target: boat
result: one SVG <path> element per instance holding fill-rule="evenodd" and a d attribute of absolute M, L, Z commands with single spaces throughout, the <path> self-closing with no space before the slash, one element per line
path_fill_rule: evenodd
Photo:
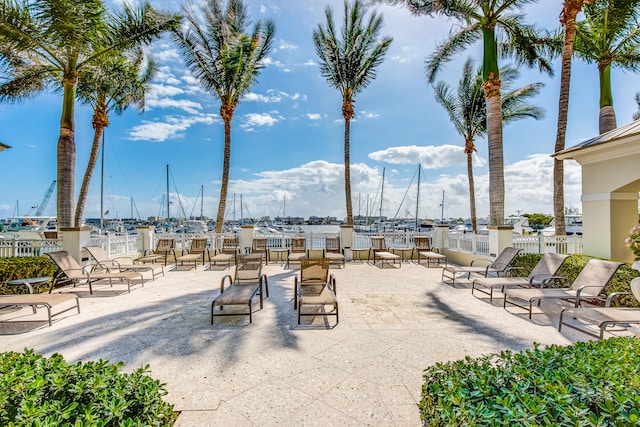
<path fill-rule="evenodd" d="M 55 232 L 56 230 L 56 217 L 48 216 L 18 216 L 14 217 L 8 218 L 9 224 L 5 226 L 2 237 L 7 238 L 18 238 L 39 239 L 46 238 L 44 233 Z"/>
<path fill-rule="evenodd" d="M 568 214 L 565 214 L 565 225 L 566 235 L 582 235 L 582 214 L 572 213 Z M 542 234 L 546 236 L 551 236 L 555 235 L 555 220 L 552 220 L 549 227 L 542 229 Z"/>
<path fill-rule="evenodd" d="M 202 220 L 186 220 L 184 223 L 184 232 L 191 234 L 205 234 L 209 231 L 208 226 L 206 222 Z"/>

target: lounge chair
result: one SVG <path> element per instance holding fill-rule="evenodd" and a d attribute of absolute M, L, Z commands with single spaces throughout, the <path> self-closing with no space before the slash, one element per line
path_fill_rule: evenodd
<path fill-rule="evenodd" d="M 268 279 L 266 275 L 261 273 L 262 265 L 262 258 L 248 255 L 238 255 L 236 259 L 236 269 L 233 279 L 230 275 L 226 275 L 221 279 L 220 293 L 213 301 L 211 305 L 211 325 L 215 316 L 224 316 L 249 315 L 249 322 L 252 323 L 252 299 L 259 294 L 260 308 L 263 309 L 263 292 L 266 292 L 266 298 L 269 294 L 268 285 Z M 248 312 L 223 312 L 224 306 L 235 305 L 248 306 Z M 215 310 L 216 305 L 220 310 Z"/>
<path fill-rule="evenodd" d="M 46 308 L 48 313 L 48 323 L 50 327 L 52 324 L 52 318 L 75 308 L 80 313 L 79 301 L 77 295 L 70 293 L 64 293 L 46 294 L 41 293 L 37 294 L 4 295 L 0 295 L 0 306 L 20 306 L 18 307 L 30 306 L 34 308 L 34 313 L 36 313 L 35 306 L 42 306 Z M 56 313 L 52 313 L 52 308 L 57 305 L 64 303 L 68 301 L 74 301 L 74 305 L 64 309 Z"/>
<path fill-rule="evenodd" d="M 210 263 L 214 265 L 219 262 L 227 263 L 227 268 L 230 268 L 232 262 L 235 262 L 235 260 L 240 251 L 238 240 L 237 236 L 224 236 L 222 239 L 222 245 L 218 252 L 215 256 L 210 259 Z"/>
<path fill-rule="evenodd" d="M 612 300 L 621 295 L 628 295 L 628 292 L 615 292 L 607 296 L 605 307 L 595 307 L 591 308 L 581 307 L 566 308 L 561 311 L 559 320 L 558 331 L 562 330 L 563 325 L 582 332 L 596 338 L 603 339 L 606 329 L 612 326 L 619 326 L 628 327 L 634 325 L 640 325 L 640 309 L 628 307 L 611 307 Z M 599 329 L 599 333 L 594 333 L 588 326 L 593 325 Z M 633 278 L 632 282 L 640 282 L 640 278 Z M 567 322 L 568 318 L 574 319 L 574 322 Z M 640 295 L 634 295 L 637 300 Z M 632 290 L 635 288 L 631 286 Z"/>
<path fill-rule="evenodd" d="M 505 288 L 514 286 L 525 287 L 543 286 L 552 280 L 557 278 L 556 274 L 562 265 L 568 257 L 567 255 L 552 253 L 545 253 L 535 266 L 527 277 L 500 277 L 478 278 L 474 279 L 472 283 L 472 295 L 475 290 L 487 294 L 490 298 L 491 303 L 494 289 L 500 287 L 503 293 Z M 516 269 L 515 267 L 509 267 L 506 274 L 512 274 Z"/>
<path fill-rule="evenodd" d="M 304 259 L 307 255 L 306 248 L 306 237 L 293 237 L 291 240 L 291 248 L 288 254 L 287 259 L 286 268 L 290 268 L 289 267 L 290 262 L 300 262 L 303 257 Z"/>
<path fill-rule="evenodd" d="M 126 271 L 132 271 L 136 272 L 145 271 L 151 271 L 152 275 L 152 280 L 155 279 L 156 275 L 162 274 L 164 277 L 164 265 L 157 263 L 134 264 L 135 259 L 133 257 L 125 256 L 110 258 L 101 246 L 88 246 L 84 248 L 102 269 L 107 272 L 114 270 L 119 272 Z"/>
<path fill-rule="evenodd" d="M 331 264 L 332 263 L 340 265 L 345 266 L 345 259 L 343 251 L 340 244 L 340 237 L 326 237 L 325 242 L 324 257 L 329 259 Z"/>
<path fill-rule="evenodd" d="M 115 272 L 95 272 L 91 271 L 93 266 L 89 265 L 83 267 L 66 251 L 57 251 L 45 254 L 50 257 L 60 270 L 60 275 L 55 279 L 56 283 L 60 281 L 73 283 L 74 287 L 78 285 L 85 284 L 89 285 L 90 295 L 93 291 L 92 284 L 99 280 L 108 280 L 110 285 L 113 286 L 113 279 L 126 280 L 128 290 L 130 293 L 131 284 L 131 280 L 139 278 L 143 287 L 144 281 L 142 274 L 138 272 L 129 271 Z"/>
<path fill-rule="evenodd" d="M 326 258 L 318 259 L 301 259 L 300 279 L 296 276 L 294 279 L 294 308 L 298 314 L 298 324 L 300 324 L 301 316 L 315 316 L 319 315 L 328 316 L 336 316 L 336 325 L 339 321 L 339 316 L 338 302 L 336 294 L 336 280 L 333 274 L 329 275 L 330 260 Z M 316 311 L 309 312 L 303 309 L 303 306 L 312 306 L 316 308 Z M 323 309 L 328 305 L 333 308 L 328 312 Z M 319 314 L 318 310 L 323 310 Z"/>
<path fill-rule="evenodd" d="M 400 268 L 402 259 L 399 255 L 389 252 L 385 242 L 385 238 L 382 236 L 375 236 L 371 238 L 371 249 L 373 261 L 374 266 L 379 259 L 381 268 L 384 268 L 385 262 L 389 265 L 394 266 L 397 262 Z"/>
<path fill-rule="evenodd" d="M 175 238 L 159 238 L 157 242 L 155 250 L 146 250 L 142 257 L 136 259 L 137 262 L 145 263 L 149 262 L 153 263 L 160 259 L 164 259 L 164 265 L 167 265 L 169 255 L 172 255 L 175 261 Z"/>
<path fill-rule="evenodd" d="M 211 259 L 210 252 L 208 248 L 208 237 L 195 237 L 191 239 L 190 246 L 188 252 L 176 258 L 176 268 L 179 261 L 181 266 L 185 262 L 194 262 L 194 269 L 196 268 L 199 260 L 201 260 L 204 267 L 206 257 L 211 264 Z"/>
<path fill-rule="evenodd" d="M 269 260 L 268 255 L 267 237 L 254 237 L 252 243 L 251 253 L 257 253 L 262 254 L 267 264 Z"/>
<path fill-rule="evenodd" d="M 431 246 L 431 239 L 427 236 L 414 236 L 414 241 L 417 263 L 420 264 L 422 259 L 427 259 L 427 267 L 430 267 L 430 264 L 433 260 L 439 267 L 443 261 L 446 268 L 447 264 L 446 256 L 438 252 L 438 249 Z"/>
<path fill-rule="evenodd" d="M 455 280 L 457 275 L 466 275 L 469 281 L 471 274 L 478 274 L 484 277 L 489 277 L 489 275 L 499 276 L 505 273 L 510 265 L 521 250 L 513 247 L 506 247 L 493 262 L 487 259 L 478 259 L 472 260 L 470 266 L 448 266 L 443 268 L 441 281 L 444 283 L 448 283 L 445 279 L 451 280 L 450 284 L 455 288 Z M 489 264 L 485 266 L 479 266 L 473 265 L 477 262 L 486 262 Z"/>
<path fill-rule="evenodd" d="M 600 295 L 622 263 L 602 260 L 591 259 L 580 272 L 569 288 L 553 288 L 507 289 L 504 295 L 503 307 L 506 308 L 507 303 L 526 309 L 529 313 L 529 319 L 531 319 L 533 302 L 540 304 L 543 299 L 559 299 L 573 301 L 575 307 L 579 307 L 582 299 L 603 299 Z M 529 305 L 524 305 L 518 302 L 520 300 L 526 301 Z"/>

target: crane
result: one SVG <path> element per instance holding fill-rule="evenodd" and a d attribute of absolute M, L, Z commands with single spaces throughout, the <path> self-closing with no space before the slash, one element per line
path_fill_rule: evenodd
<path fill-rule="evenodd" d="M 45 194 L 41 202 L 37 207 L 36 211 L 35 216 L 41 216 L 49 201 L 53 193 L 56 184 L 56 180 L 53 180 L 53 181 L 48 189 Z"/>

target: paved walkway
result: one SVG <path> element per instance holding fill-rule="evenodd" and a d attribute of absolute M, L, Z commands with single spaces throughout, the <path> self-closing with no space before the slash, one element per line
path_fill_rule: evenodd
<path fill-rule="evenodd" d="M 19 351 L 27 347 L 47 356 L 57 351 L 69 362 L 103 359 L 126 362 L 128 371 L 149 363 L 152 376 L 167 384 L 168 400 L 181 413 L 175 426 L 284 426 L 293 425 L 420 426 L 419 404 L 423 369 L 432 364 L 509 349 L 516 350 L 531 348 L 533 342 L 564 345 L 576 340 L 577 336 L 556 331 L 557 315 L 552 308 L 534 316 L 533 323 L 517 308 L 502 309 L 501 303 L 471 295 L 470 286 L 462 282 L 454 288 L 440 282 L 440 268 L 420 266 L 405 261 L 400 268 L 380 268 L 366 264 L 350 263 L 344 268 L 330 270 L 336 276 L 341 319 L 336 328 L 326 327 L 324 317 L 310 318 L 299 327 L 292 304 L 294 275 L 300 271 L 269 263 L 263 270 L 269 277 L 270 296 L 262 310 L 256 310 L 252 325 L 246 317 L 217 318 L 214 325 L 209 324 L 210 303 L 218 292 L 221 277 L 230 272 L 219 267 L 214 270 L 167 271 L 164 277 L 135 286 L 129 295 L 124 285 L 96 286 L 92 297 L 85 286 L 73 289 L 81 298 L 81 314 L 66 312 L 49 327 L 42 321 L 28 309 L 0 316 L 0 320 L 10 318 L 16 323 L 0 323 L 0 348 Z M 333 326 L 335 317 L 327 320 Z"/>

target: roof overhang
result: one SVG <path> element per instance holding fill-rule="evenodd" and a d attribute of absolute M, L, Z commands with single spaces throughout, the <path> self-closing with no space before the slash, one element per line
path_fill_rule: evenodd
<path fill-rule="evenodd" d="M 629 124 L 613 130 L 551 155 L 560 160 L 575 160 L 581 164 L 585 164 L 619 158 L 627 156 L 640 154 L 640 119 Z"/>

